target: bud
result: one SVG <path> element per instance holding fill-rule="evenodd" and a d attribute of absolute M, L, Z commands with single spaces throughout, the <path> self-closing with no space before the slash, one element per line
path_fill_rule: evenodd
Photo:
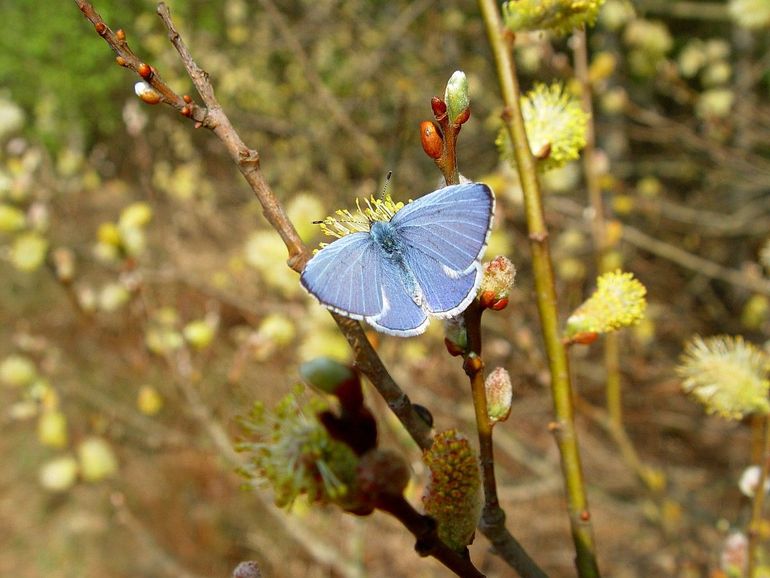
<path fill-rule="evenodd" d="M 11 263 L 19 270 L 25 272 L 32 272 L 38 269 L 43 263 L 46 257 L 48 250 L 48 240 L 36 232 L 26 232 L 17 236 L 12 243 L 10 257 Z"/>
<path fill-rule="evenodd" d="M 125 41 L 126 37 L 125 31 L 122 29 L 117 29 L 115 35 L 116 35 L 116 39 L 121 42 Z"/>
<path fill-rule="evenodd" d="M 66 446 L 68 441 L 67 422 L 65 415 L 61 412 L 57 410 L 51 410 L 45 412 L 39 417 L 37 427 L 38 440 L 42 445 L 55 448 L 61 448 Z"/>
<path fill-rule="evenodd" d="M 0 203 L 0 232 L 5 233 L 12 233 L 20 230 L 24 228 L 26 223 L 26 218 L 24 212 L 13 206 L 8 204 Z"/>
<path fill-rule="evenodd" d="M 488 375 L 485 381 L 485 388 L 487 407 L 487 412 L 489 419 L 492 424 L 507 420 L 511 410 L 513 391 L 512 385 L 509 373 L 504 368 L 498 367 Z"/>
<path fill-rule="evenodd" d="M 446 104 L 449 122 L 453 124 L 462 124 L 468 120 L 470 113 L 470 103 L 468 82 L 465 73 L 461 71 L 455 71 L 447 83 L 444 100 Z"/>
<path fill-rule="evenodd" d="M 646 288 L 629 273 L 615 272 L 601 275 L 597 281 L 597 288 L 590 298 L 577 308 L 567 321 L 565 333 L 565 337 L 570 341 L 580 335 L 587 333 L 606 333 L 637 324 L 644 316 L 646 309 Z"/>
<path fill-rule="evenodd" d="M 483 276 L 478 291 L 479 302 L 482 308 L 487 308 L 495 310 L 501 310 L 507 306 L 510 292 L 514 284 L 516 269 L 510 260 L 503 256 L 497 256 L 491 261 L 484 264 L 483 271 Z"/>
<path fill-rule="evenodd" d="M 163 399 L 158 391 L 150 385 L 144 385 L 140 387 L 137 397 L 137 406 L 140 412 L 146 415 L 151 416 L 158 414 L 163 406 Z"/>
<path fill-rule="evenodd" d="M 34 363 L 27 357 L 20 355 L 12 354 L 5 358 L 0 363 L 0 382 L 11 387 L 25 387 L 34 382 L 37 377 L 37 370 Z"/>
<path fill-rule="evenodd" d="M 97 437 L 91 437 L 86 439 L 79 445 L 77 450 L 81 475 L 84 480 L 90 482 L 96 482 L 112 476 L 117 472 L 118 468 L 117 460 L 111 447 L 104 439 Z"/>
<path fill-rule="evenodd" d="M 78 467 L 76 460 L 71 456 L 63 456 L 49 461 L 42 466 L 39 472 L 39 482 L 45 489 L 54 492 L 62 492 L 68 490 L 76 482 Z"/>
<path fill-rule="evenodd" d="M 137 68 L 137 72 L 143 79 L 147 80 L 153 75 L 153 70 L 151 66 L 145 63 L 140 63 Z"/>
<path fill-rule="evenodd" d="M 232 573 L 232 578 L 262 578 L 262 574 L 257 562 L 253 561 L 245 561 L 239 563 Z"/>
<path fill-rule="evenodd" d="M 134 85 L 135 92 L 138 97 L 146 103 L 153 105 L 157 104 L 161 101 L 162 97 L 151 85 L 144 81 L 139 81 Z"/>
<path fill-rule="evenodd" d="M 356 378 L 354 371 L 349 367 L 333 359 L 326 357 L 319 357 L 304 363 L 300 366 L 299 371 L 300 375 L 305 382 L 319 390 L 325 393 L 334 394 L 340 386 L 346 382 Z"/>
<path fill-rule="evenodd" d="M 153 216 L 153 212 L 152 208 L 148 203 L 142 202 L 135 202 L 122 209 L 118 222 L 118 229 L 124 228 L 143 227 L 149 223 Z"/>
<path fill-rule="evenodd" d="M 445 344 L 450 355 L 455 356 L 460 356 L 464 354 L 468 347 L 468 337 L 464 319 L 462 315 L 449 318 L 444 321 Z"/>
<path fill-rule="evenodd" d="M 421 143 L 424 150 L 427 155 L 434 159 L 440 158 L 443 151 L 443 139 L 438 129 L 433 121 L 423 121 L 420 126 Z"/>
<path fill-rule="evenodd" d="M 434 96 L 431 100 L 431 107 L 434 114 L 436 120 L 441 120 L 445 116 L 447 111 L 447 107 L 446 102 L 439 97 Z"/>
<path fill-rule="evenodd" d="M 216 333 L 216 328 L 214 324 L 206 320 L 196 320 L 187 324 L 182 331 L 184 337 L 187 342 L 196 349 L 201 350 L 207 348 L 213 340 Z"/>
<path fill-rule="evenodd" d="M 423 460 L 430 471 L 430 479 L 423 496 L 424 511 L 436 520 L 438 537 L 451 548 L 459 551 L 472 542 L 481 511 L 481 484 L 478 460 L 467 438 L 456 430 L 447 430 L 436 435 L 431 448 L 424 452 Z"/>
<path fill-rule="evenodd" d="M 749 541 L 746 535 L 741 532 L 732 532 L 724 541 L 720 558 L 720 568 L 729 576 L 744 576 L 748 565 L 749 549 Z"/>
<path fill-rule="evenodd" d="M 746 497 L 750 498 L 754 497 L 759 486 L 761 474 L 761 468 L 755 464 L 745 469 L 742 474 L 738 484 L 740 490 Z M 765 480 L 765 494 L 770 490 L 770 480 Z"/>
<path fill-rule="evenodd" d="M 53 251 L 52 256 L 56 277 L 60 282 L 65 284 L 69 283 L 73 280 L 75 272 L 75 257 L 74 253 L 71 249 L 60 247 Z"/>

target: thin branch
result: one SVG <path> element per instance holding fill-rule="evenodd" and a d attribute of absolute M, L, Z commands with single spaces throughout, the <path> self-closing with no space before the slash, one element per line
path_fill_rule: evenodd
<path fill-rule="evenodd" d="M 637 247 L 709 278 L 719 280 L 740 288 L 764 295 L 770 295 L 770 280 L 763 278 L 749 276 L 738 270 L 729 268 L 684 250 L 679 247 L 648 235 L 629 225 L 624 224 L 622 228 L 622 239 Z M 551 197 L 548 201 L 549 205 L 559 212 L 578 218 L 583 226 L 587 228 L 582 219 L 584 209 L 569 199 Z"/>
<path fill-rule="evenodd" d="M 524 198 L 538 310 L 549 364 L 555 419 L 552 428 L 560 453 L 578 574 L 582 578 L 598 578 L 599 574 L 595 544 L 574 420 L 573 398 L 568 358 L 560 336 L 557 298 L 541 192 L 534 160 L 528 142 L 520 105 L 520 93 L 514 60 L 512 56 L 513 35 L 504 31 L 499 5 L 493 0 L 478 0 L 494 59 L 504 106 L 503 120 L 513 146 Z"/>
<path fill-rule="evenodd" d="M 362 132 L 336 97 L 327 87 L 310 61 L 303 47 L 291 29 L 286 18 L 272 0 L 258 0 L 276 26 L 301 67 L 305 77 L 311 86 L 317 99 L 325 106 L 339 126 L 352 137 L 355 144 L 364 156 L 375 163 L 378 168 L 382 165 L 382 161 L 380 151 L 375 140 Z"/>

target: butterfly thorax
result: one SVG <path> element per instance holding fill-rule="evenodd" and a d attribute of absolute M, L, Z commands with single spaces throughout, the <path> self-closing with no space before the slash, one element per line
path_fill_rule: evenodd
<path fill-rule="evenodd" d="M 401 243 L 397 238 L 393 227 L 389 222 L 381 221 L 376 221 L 371 224 L 370 234 L 373 239 L 382 249 L 387 255 L 392 257 L 400 255 L 402 248 Z"/>

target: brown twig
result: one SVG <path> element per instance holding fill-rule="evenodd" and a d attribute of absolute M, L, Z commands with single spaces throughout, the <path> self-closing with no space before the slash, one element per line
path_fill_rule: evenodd
<path fill-rule="evenodd" d="M 266 181 L 261 170 L 258 152 L 245 145 L 218 102 L 208 76 L 195 62 L 172 21 L 168 7 L 162 2 L 158 7 L 158 13 L 167 29 L 170 40 L 179 54 L 201 98 L 206 106 L 202 107 L 175 93 L 154 69 L 150 75 L 143 77 L 162 97 L 162 102 L 171 105 L 182 113 L 185 106 L 189 108 L 185 115 L 195 120 L 196 126 L 208 128 L 222 141 L 231 157 L 254 192 L 262 207 L 265 217 L 286 244 L 289 254 L 288 266 L 300 273 L 311 255 L 301 240 L 278 199 Z M 388 403 L 419 446 L 423 449 L 430 446 L 430 429 L 414 410 L 408 397 L 398 386 L 386 370 L 382 361 L 368 342 L 358 322 L 334 315 L 335 319 L 354 351 L 356 363 Z M 111 30 L 87 0 L 75 0 L 79 9 L 118 56 L 121 65 L 140 74 L 142 63 L 127 44 L 124 33 L 118 34 Z"/>
<path fill-rule="evenodd" d="M 377 508 L 390 514 L 397 518 L 416 538 L 415 550 L 422 556 L 431 556 L 438 560 L 458 576 L 472 578 L 483 578 L 484 574 L 478 571 L 468 557 L 459 554 L 444 544 L 438 537 L 436 523 L 432 518 L 419 513 L 400 495 L 382 495 L 377 503 Z"/>

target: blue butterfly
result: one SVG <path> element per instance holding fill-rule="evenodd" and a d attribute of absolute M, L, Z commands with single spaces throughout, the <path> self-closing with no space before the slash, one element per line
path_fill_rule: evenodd
<path fill-rule="evenodd" d="M 350 233 L 322 248 L 307 264 L 301 276 L 301 283 L 323 306 L 342 315 L 367 322 L 378 331 L 397 336 L 413 336 L 424 332 L 429 322 L 428 314 L 443 319 L 459 315 L 474 299 L 482 275 L 481 260 L 491 228 L 495 203 L 494 194 L 486 184 L 469 183 L 444 187 L 409 203 L 387 220 L 369 220 L 369 230 Z"/>

